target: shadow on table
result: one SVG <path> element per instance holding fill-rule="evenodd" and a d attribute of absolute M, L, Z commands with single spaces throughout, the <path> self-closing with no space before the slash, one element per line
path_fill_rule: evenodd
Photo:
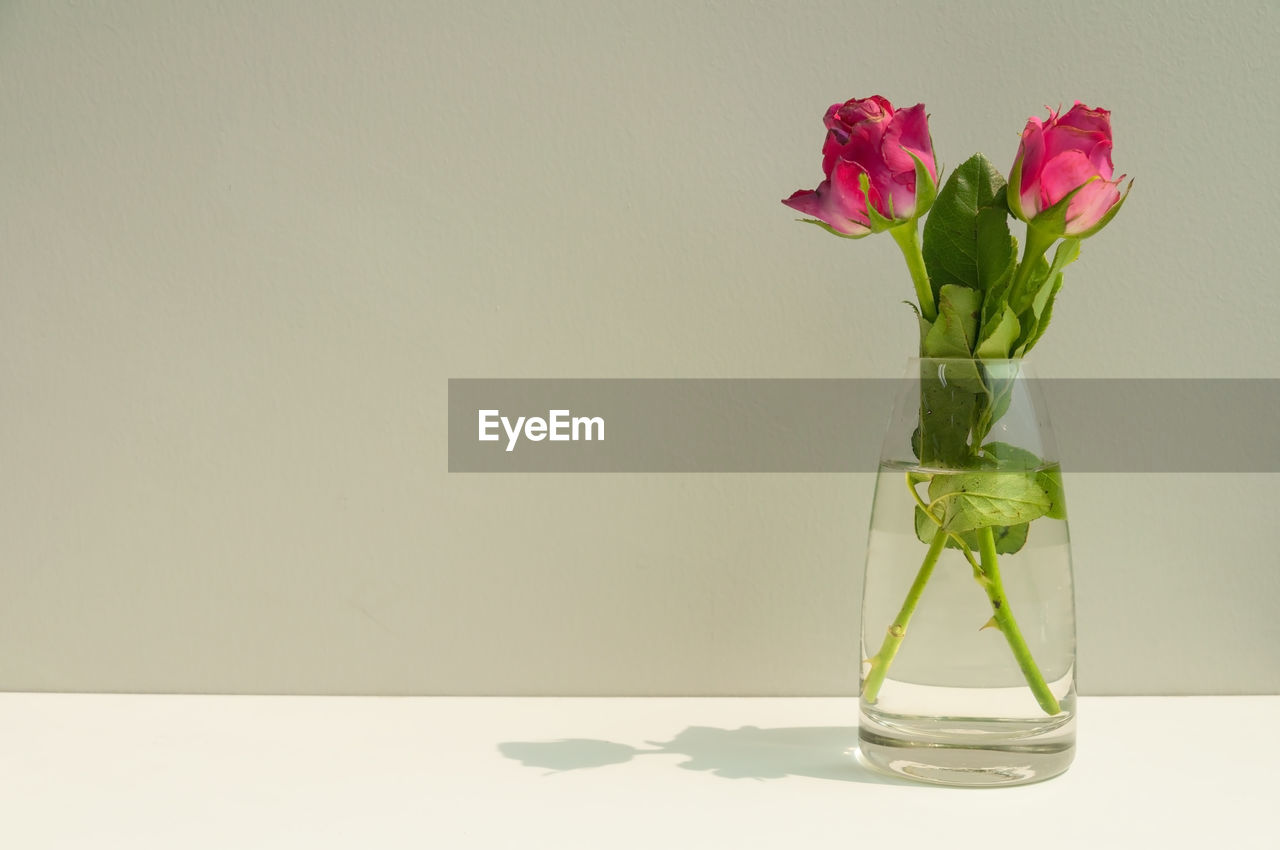
<path fill-rule="evenodd" d="M 686 757 L 678 766 L 688 770 L 708 771 L 717 776 L 733 779 L 776 779 L 788 776 L 801 776 L 821 779 L 906 786 L 910 783 L 877 773 L 861 765 L 854 757 L 857 740 L 857 727 L 761 728 L 750 726 L 733 729 L 694 726 L 685 729 L 669 742 L 647 742 L 652 748 L 638 748 L 610 741 L 590 739 L 565 739 L 541 742 L 503 742 L 497 746 L 503 756 L 521 762 L 524 766 L 542 768 L 557 772 L 621 764 L 644 755 L 678 755 Z"/>

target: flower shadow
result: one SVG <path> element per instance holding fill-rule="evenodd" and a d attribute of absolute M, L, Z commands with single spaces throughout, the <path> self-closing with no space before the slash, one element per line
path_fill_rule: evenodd
<path fill-rule="evenodd" d="M 747 726 L 736 729 L 690 726 L 666 742 L 646 742 L 650 748 L 639 748 L 616 742 L 592 739 L 566 739 L 536 742 L 504 742 L 497 745 L 501 754 L 528 767 L 543 768 L 554 773 L 623 764 L 643 755 L 675 755 L 685 757 L 677 766 L 685 770 L 705 771 L 722 778 L 767 780 L 796 776 L 828 780 L 909 786 L 913 783 L 878 773 L 864 766 L 855 758 L 857 727 L 819 727 L 763 728 Z"/>

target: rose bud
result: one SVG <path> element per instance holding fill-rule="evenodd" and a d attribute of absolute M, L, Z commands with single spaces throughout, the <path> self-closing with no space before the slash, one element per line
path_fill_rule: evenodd
<path fill-rule="evenodd" d="M 1015 216 L 1053 235 L 1080 238 L 1093 234 L 1108 222 L 1123 202 L 1119 186 L 1125 175 L 1113 180 L 1112 139 L 1109 110 L 1091 109 L 1078 101 L 1063 115 L 1051 111 L 1047 122 L 1031 116 L 1023 132 L 1019 150 L 1008 181 L 1008 205 Z"/>
<path fill-rule="evenodd" d="M 926 212 L 935 195 L 937 170 L 923 104 L 896 111 L 888 100 L 878 95 L 865 99 L 853 99 L 830 107 L 824 119 L 827 133 L 823 149 L 823 182 L 814 190 L 800 190 L 781 202 L 815 219 L 837 235 L 860 237 L 918 218 Z"/>

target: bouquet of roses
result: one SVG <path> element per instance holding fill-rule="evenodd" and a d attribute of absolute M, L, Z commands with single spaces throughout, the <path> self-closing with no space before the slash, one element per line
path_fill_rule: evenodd
<path fill-rule="evenodd" d="M 1003 632 L 1041 709 L 1052 716 L 1061 710 L 1025 644 L 1003 590 L 997 556 L 1017 552 L 1025 543 L 1030 523 L 1039 517 L 1064 517 L 1059 475 L 1028 450 L 987 438 L 1009 403 L 1007 372 L 987 367 L 989 361 L 1020 360 L 1040 339 L 1048 326 L 1066 267 L 1079 256 L 1081 241 L 1102 229 L 1122 206 L 1121 177 L 1113 177 L 1110 112 L 1076 103 L 1068 111 L 1028 119 L 1007 182 L 985 157 L 977 154 L 955 169 L 942 187 L 923 104 L 897 110 L 882 96 L 831 105 L 824 118 L 823 180 L 816 189 L 797 191 L 783 202 L 834 235 L 855 239 L 886 230 L 901 248 L 916 291 L 921 358 L 955 358 L 946 380 L 921 380 L 921 415 L 911 445 L 920 468 L 907 474 L 907 484 L 916 503 L 916 535 L 928 548 L 917 576 L 879 651 L 869 658 L 862 697 L 873 704 L 931 572 L 944 548 L 960 549 L 990 601 L 993 615 L 988 625 Z M 1011 216 L 1027 223 L 1022 254 L 1008 224 Z"/>

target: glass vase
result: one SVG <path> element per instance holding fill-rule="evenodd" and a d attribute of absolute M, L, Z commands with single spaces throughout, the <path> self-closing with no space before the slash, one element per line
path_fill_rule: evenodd
<path fill-rule="evenodd" d="M 931 783 L 967 786 L 1015 785 L 1046 779 L 1068 769 L 1075 746 L 1075 638 L 1073 584 L 1061 474 L 1040 391 L 1026 364 L 1019 360 L 920 359 L 911 361 L 896 402 L 882 450 L 872 513 L 863 594 L 859 752 L 863 762 L 883 771 Z"/>

